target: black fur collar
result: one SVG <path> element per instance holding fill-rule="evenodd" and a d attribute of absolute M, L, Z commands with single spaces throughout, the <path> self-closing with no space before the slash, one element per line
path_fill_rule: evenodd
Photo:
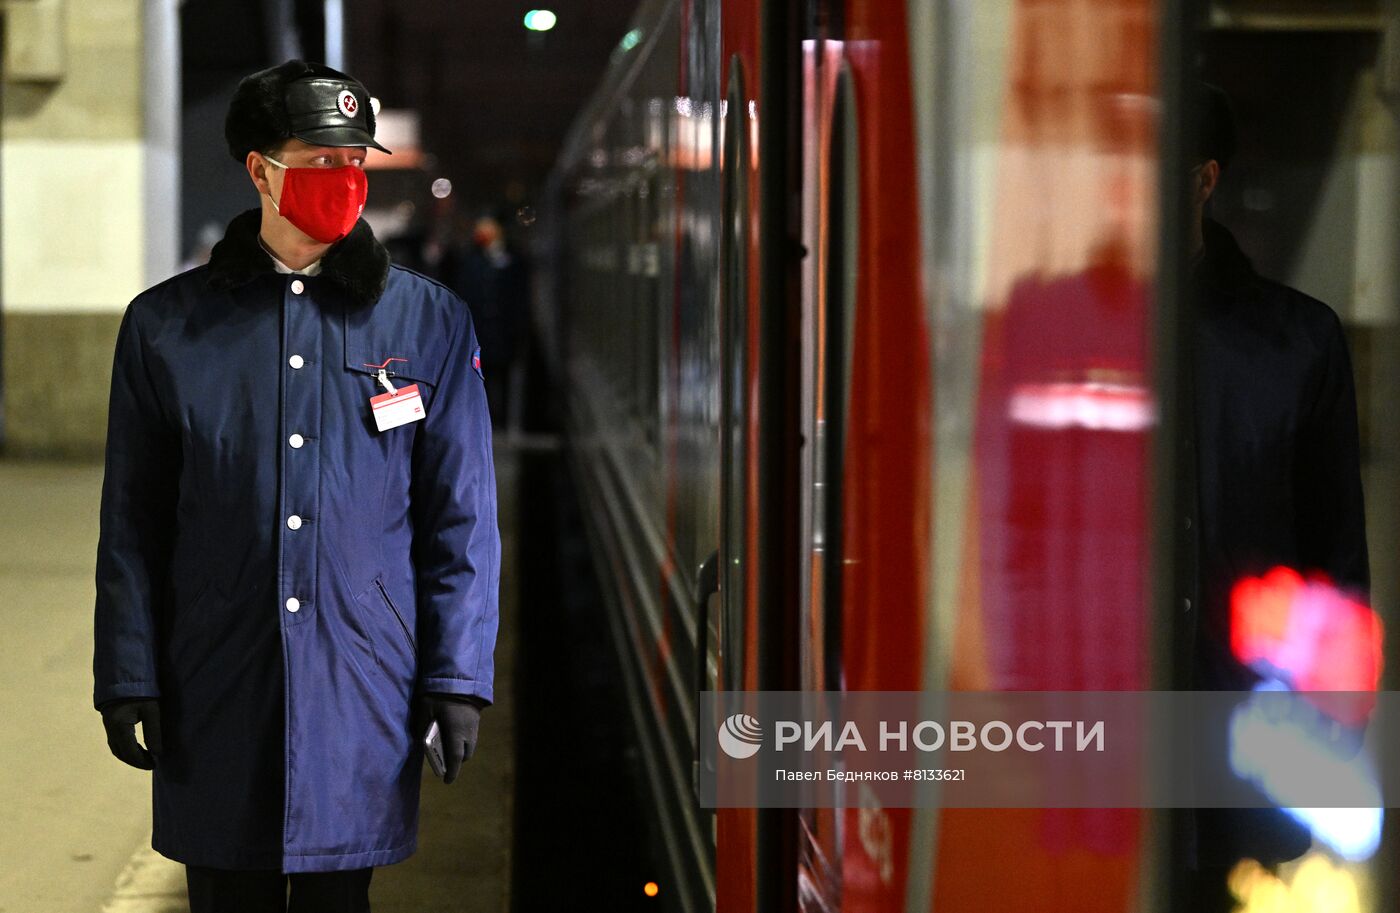
<path fill-rule="evenodd" d="M 374 236 L 369 224 L 361 218 L 347 236 L 329 248 L 321 262 L 321 275 L 337 283 L 361 306 L 371 305 L 379 299 L 386 286 L 390 263 L 389 254 Z M 275 272 L 272 259 L 263 249 L 258 239 L 261 223 L 261 208 L 245 210 L 230 221 L 224 237 L 211 250 L 207 283 L 213 289 L 231 289 L 245 284 L 260 275 Z"/>

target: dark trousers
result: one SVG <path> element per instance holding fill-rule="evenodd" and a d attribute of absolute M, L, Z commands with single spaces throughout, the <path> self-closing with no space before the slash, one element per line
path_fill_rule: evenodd
<path fill-rule="evenodd" d="M 230 870 L 186 865 L 187 886 L 191 913 L 370 913 L 368 890 L 374 868 L 328 872 L 287 874 L 277 870 Z M 287 896 L 290 880 L 290 902 Z"/>

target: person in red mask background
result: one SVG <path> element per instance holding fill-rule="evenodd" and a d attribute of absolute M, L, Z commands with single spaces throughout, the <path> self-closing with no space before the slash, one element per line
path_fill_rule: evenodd
<path fill-rule="evenodd" d="M 530 279 L 529 266 L 519 250 L 507 241 L 500 221 L 488 214 L 476 219 L 468 248 L 443 270 L 443 278 L 471 307 L 479 338 L 483 345 L 483 370 L 495 426 L 510 431 L 520 418 L 518 402 L 521 398 L 523 351 L 526 345 Z"/>
<path fill-rule="evenodd" d="M 232 98 L 224 131 L 230 154 L 246 171 L 260 204 L 234 217 L 207 262 L 141 293 L 124 312 L 114 356 L 96 568 L 94 696 L 113 754 L 133 766 L 153 770 L 153 849 L 186 866 L 191 913 L 365 913 L 373 867 L 401 861 L 415 852 L 425 733 L 436 722 L 450 784 L 475 749 L 481 709 L 492 703 L 500 554 L 490 420 L 476 331 L 467 304 L 447 287 L 394 263 L 361 216 L 369 189 L 363 163 L 376 141 L 372 98 L 356 79 L 323 65 L 293 60 L 244 78 Z"/>

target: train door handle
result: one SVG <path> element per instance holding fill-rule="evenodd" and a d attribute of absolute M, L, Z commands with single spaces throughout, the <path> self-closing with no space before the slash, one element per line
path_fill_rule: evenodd
<path fill-rule="evenodd" d="M 701 695 L 708 684 L 709 634 L 709 601 L 719 590 L 719 554 L 716 549 L 700 565 L 697 572 L 695 658 L 696 669 L 695 680 L 695 731 L 694 754 L 692 761 L 692 788 L 698 800 L 699 794 L 698 778 L 701 740 Z"/>

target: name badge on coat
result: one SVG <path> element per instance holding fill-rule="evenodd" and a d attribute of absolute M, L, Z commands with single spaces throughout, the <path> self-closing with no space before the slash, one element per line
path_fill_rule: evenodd
<path fill-rule="evenodd" d="M 377 429 L 382 432 L 427 417 L 417 383 L 396 389 L 389 380 L 386 369 L 381 368 L 378 373 L 378 381 L 385 387 L 386 392 L 371 397 L 369 401 Z"/>

